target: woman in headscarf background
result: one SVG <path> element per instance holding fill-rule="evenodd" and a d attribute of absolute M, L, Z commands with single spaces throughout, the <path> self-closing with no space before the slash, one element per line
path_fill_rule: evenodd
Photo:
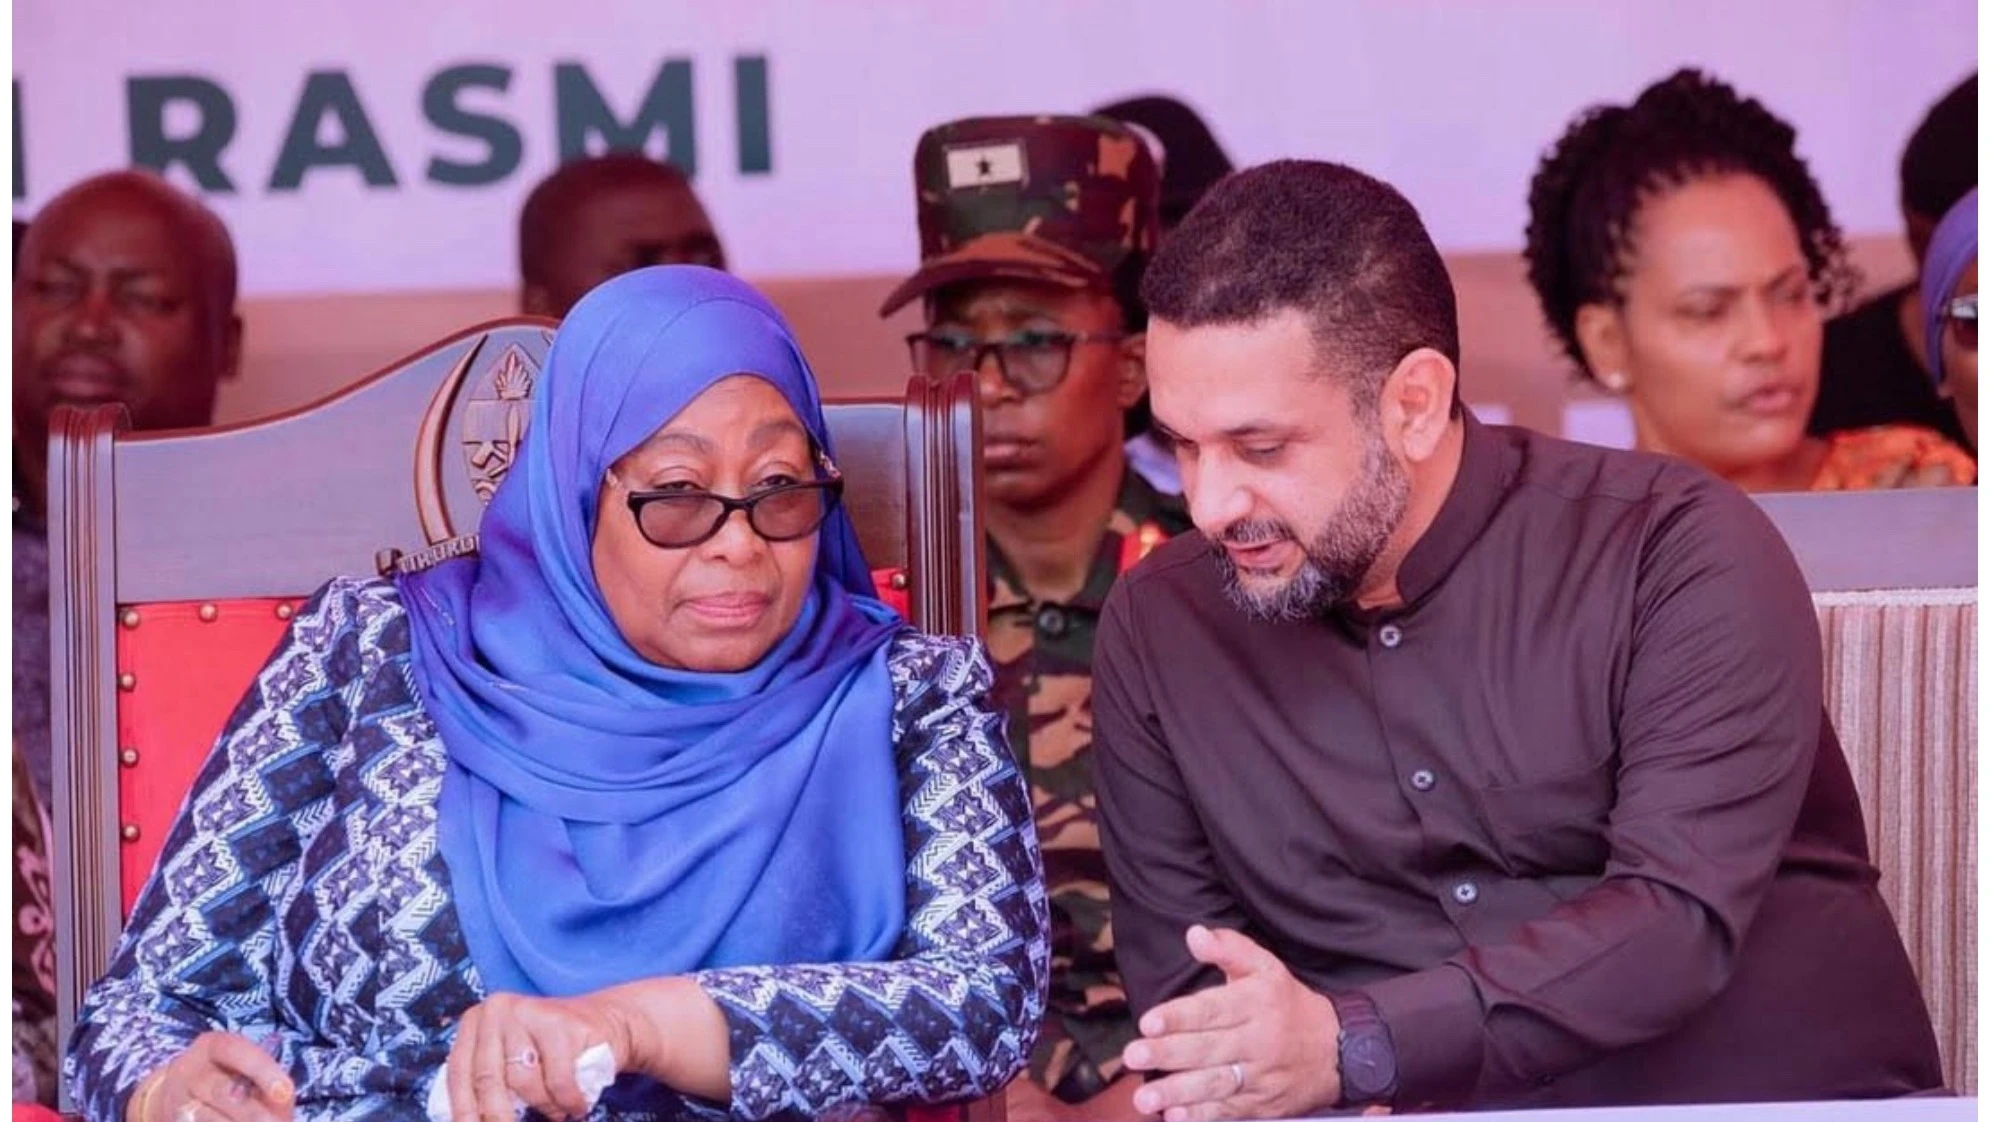
<path fill-rule="evenodd" d="M 550 1118 L 591 1113 L 576 1059 L 606 1044 L 621 1076 L 595 1117 L 821 1115 L 845 1103 L 945 1101 L 993 1093 L 1024 1063 L 1043 1009 L 1048 921 L 1027 794 L 986 696 L 991 672 L 975 642 L 914 633 L 876 601 L 847 516 L 815 382 L 780 314 L 746 284 L 709 269 L 664 266 L 619 276 L 580 301 L 556 336 L 518 459 L 483 517 L 479 553 L 392 581 L 336 578 L 299 613 L 201 772 L 105 976 L 90 990 L 68 1056 L 74 1091 L 91 1118 L 124 1122 L 420 1117 L 437 1078 L 453 1119 L 513 1120 L 515 1098 Z"/>
<path fill-rule="evenodd" d="M 1928 362 L 1942 396 L 1950 400 L 1970 444 L 1978 446 L 1977 420 L 1978 408 L 1978 189 L 1969 192 L 1949 210 L 1935 230 L 1924 261 L 1919 285 L 1926 335 Z"/>
<path fill-rule="evenodd" d="M 1690 460 L 1750 491 L 1846 490 L 1967 483 L 1975 476 L 1972 457 L 1934 430 L 1900 423 L 1810 436 L 1806 427 L 1820 386 L 1825 308 L 1841 305 L 1856 285 L 1839 230 L 1805 161 L 1796 153 L 1794 129 L 1758 102 L 1701 72 L 1686 69 L 1648 87 L 1628 106 L 1597 106 L 1580 114 L 1544 158 L 1530 188 L 1526 256 L 1531 280 L 1551 329 L 1585 375 L 1628 402 L 1638 447 Z"/>

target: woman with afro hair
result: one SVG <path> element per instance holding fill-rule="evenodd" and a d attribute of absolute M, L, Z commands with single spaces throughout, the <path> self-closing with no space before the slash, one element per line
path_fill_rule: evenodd
<path fill-rule="evenodd" d="M 1795 130 L 1765 107 L 1706 74 L 1687 68 L 1650 87 L 1629 106 L 1596 106 L 1581 113 L 1544 158 L 1530 189 L 1526 255 L 1531 280 L 1551 328 L 1587 377 L 1629 401 L 1639 448 L 1688 458 L 1749 491 L 1835 490 L 1971 483 L 1973 459 L 1932 430 L 1897 424 L 1812 437 L 1805 431 L 1820 382 L 1824 312 L 1846 304 L 1858 281 L 1819 187 L 1794 149 Z"/>

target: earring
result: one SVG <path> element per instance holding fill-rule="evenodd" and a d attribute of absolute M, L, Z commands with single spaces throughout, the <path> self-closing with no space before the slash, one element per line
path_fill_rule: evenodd
<path fill-rule="evenodd" d="M 1626 394 L 1629 384 L 1626 374 L 1618 370 L 1613 370 L 1601 373 L 1598 379 L 1601 385 L 1609 391 L 1616 394 Z"/>

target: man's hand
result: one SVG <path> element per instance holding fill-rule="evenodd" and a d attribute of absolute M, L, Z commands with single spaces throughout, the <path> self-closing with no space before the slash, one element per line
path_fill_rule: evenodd
<path fill-rule="evenodd" d="M 1130 1070 L 1173 1073 L 1139 1089 L 1133 1103 L 1144 1114 L 1163 1114 L 1165 1122 L 1211 1122 L 1222 1119 L 1294 1117 L 1334 1108 L 1341 1094 L 1338 1059 L 1339 1022 L 1331 1002 L 1296 979 L 1273 954 L 1239 932 L 1193 926 L 1185 937 L 1191 956 L 1222 971 L 1226 984 L 1168 1002 L 1148 1012 L 1138 1025 L 1144 1037 L 1125 1048 L 1124 1060 Z"/>

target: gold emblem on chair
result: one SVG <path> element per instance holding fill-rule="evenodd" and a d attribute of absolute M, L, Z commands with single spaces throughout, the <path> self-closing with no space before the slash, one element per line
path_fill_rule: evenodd
<path fill-rule="evenodd" d="M 525 353 L 516 344 L 507 347 L 486 378 L 481 380 L 464 406 L 462 445 L 473 491 L 482 503 L 488 503 L 511 466 L 528 421 L 529 401 L 535 377 Z"/>
<path fill-rule="evenodd" d="M 415 447 L 415 493 L 417 514 L 427 547 L 409 554 L 385 549 L 376 559 L 381 571 L 414 571 L 476 550 L 475 525 L 511 467 L 528 426 L 531 397 L 538 379 L 539 363 L 518 340 L 495 346 L 495 338 L 520 338 L 515 330 L 483 334 L 469 342 L 463 354 L 437 388 L 424 412 Z M 453 425 L 457 429 L 464 484 L 446 484 L 446 433 Z M 543 347 L 551 342 L 551 331 L 538 331 Z"/>

